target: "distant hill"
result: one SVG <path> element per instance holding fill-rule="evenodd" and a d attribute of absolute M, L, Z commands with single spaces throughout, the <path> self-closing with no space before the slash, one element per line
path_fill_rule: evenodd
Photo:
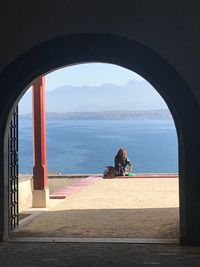
<path fill-rule="evenodd" d="M 57 112 L 61 113 L 68 112 L 95 112 L 100 111 L 131 110 L 141 110 L 162 109 L 166 108 L 166 104 L 161 97 L 157 92 L 149 83 L 144 80 L 141 81 L 133 80 L 122 86 L 111 84 L 105 84 L 101 86 L 84 86 L 80 87 L 72 86 L 65 86 L 54 89 L 56 90 L 46 92 L 46 112 Z M 31 112 L 32 98 L 32 93 L 26 93 L 21 100 L 19 106 L 19 112 L 22 114 L 29 113 Z"/>
<path fill-rule="evenodd" d="M 159 109 L 157 110 L 146 110 L 140 111 L 142 110 L 132 111 L 128 110 L 112 111 L 90 112 L 69 112 L 63 113 L 47 112 L 46 115 L 47 120 L 55 120 L 53 119 L 60 120 L 112 120 L 137 120 L 146 119 L 144 120 L 153 119 L 170 119 L 171 117 L 169 110 L 165 109 Z M 19 115 L 23 119 L 31 119 L 32 115 L 30 112 L 29 114 Z"/>

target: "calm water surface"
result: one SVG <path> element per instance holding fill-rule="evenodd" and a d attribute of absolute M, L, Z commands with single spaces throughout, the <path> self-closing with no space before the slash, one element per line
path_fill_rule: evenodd
<path fill-rule="evenodd" d="M 113 165 L 114 157 L 121 146 L 127 148 L 129 158 L 134 165 L 134 171 L 137 173 L 144 172 L 178 172 L 178 163 L 177 140 L 175 127 L 172 120 L 149 120 L 127 121 L 100 121 L 78 120 L 74 121 L 60 120 L 47 121 L 47 146 L 48 172 L 75 173 L 102 173 L 107 165 Z M 32 121 L 20 119 L 19 137 L 20 173 L 32 173 L 33 159 L 32 134 Z"/>

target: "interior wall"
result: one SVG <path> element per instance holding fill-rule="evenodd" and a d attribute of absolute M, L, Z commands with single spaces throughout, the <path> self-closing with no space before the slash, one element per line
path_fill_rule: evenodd
<path fill-rule="evenodd" d="M 0 70 L 28 50 L 46 41 L 64 36 L 69 34 L 92 33 L 112 34 L 128 38 L 136 41 L 150 48 L 175 67 L 175 68 L 185 80 L 199 101 L 200 98 L 200 92 L 198 84 L 200 83 L 199 71 L 199 63 L 200 53 L 199 49 L 200 43 L 199 31 L 200 25 L 199 15 L 200 11 L 200 2 L 195 0 L 187 1 L 165 1 L 155 0 L 151 1 L 141 0 L 132 0 L 118 1 L 114 0 L 104 1 L 92 0 L 78 1 L 68 0 L 54 1 L 42 0 L 38 5 L 38 1 L 14 0 L 1 1 L 0 8 L 0 34 L 1 38 L 0 47 Z"/>

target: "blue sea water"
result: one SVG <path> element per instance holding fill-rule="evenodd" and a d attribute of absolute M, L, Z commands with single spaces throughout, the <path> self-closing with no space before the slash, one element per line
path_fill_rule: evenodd
<path fill-rule="evenodd" d="M 59 172 L 67 174 L 76 173 L 103 173 L 105 166 L 114 164 L 114 158 L 120 147 L 126 147 L 129 158 L 133 164 L 134 168 L 134 172 L 138 173 L 155 172 L 178 172 L 178 148 L 176 130 L 172 120 L 151 120 L 123 121 L 97 120 L 93 121 L 87 120 L 51 120 L 47 122 L 47 150 L 48 172 Z M 21 119 L 19 126 L 19 173 L 32 173 L 33 165 L 32 125 L 31 121 Z"/>

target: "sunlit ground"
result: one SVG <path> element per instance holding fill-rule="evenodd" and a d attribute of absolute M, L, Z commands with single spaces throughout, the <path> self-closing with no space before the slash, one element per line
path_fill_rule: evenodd
<path fill-rule="evenodd" d="M 29 223 L 23 226 L 18 228 L 14 235 L 21 236 L 48 237 L 123 237 L 160 238 L 179 238 L 179 229 L 178 178 L 144 178 L 142 179 L 100 179 L 93 183 L 72 194 L 58 204 L 42 214 Z M 72 186 L 73 181 L 66 178 L 66 183 Z M 58 181 L 55 180 L 54 183 L 58 186 Z M 62 180 L 62 186 L 64 186 L 64 180 Z M 51 182 L 51 187 L 54 185 Z"/>

